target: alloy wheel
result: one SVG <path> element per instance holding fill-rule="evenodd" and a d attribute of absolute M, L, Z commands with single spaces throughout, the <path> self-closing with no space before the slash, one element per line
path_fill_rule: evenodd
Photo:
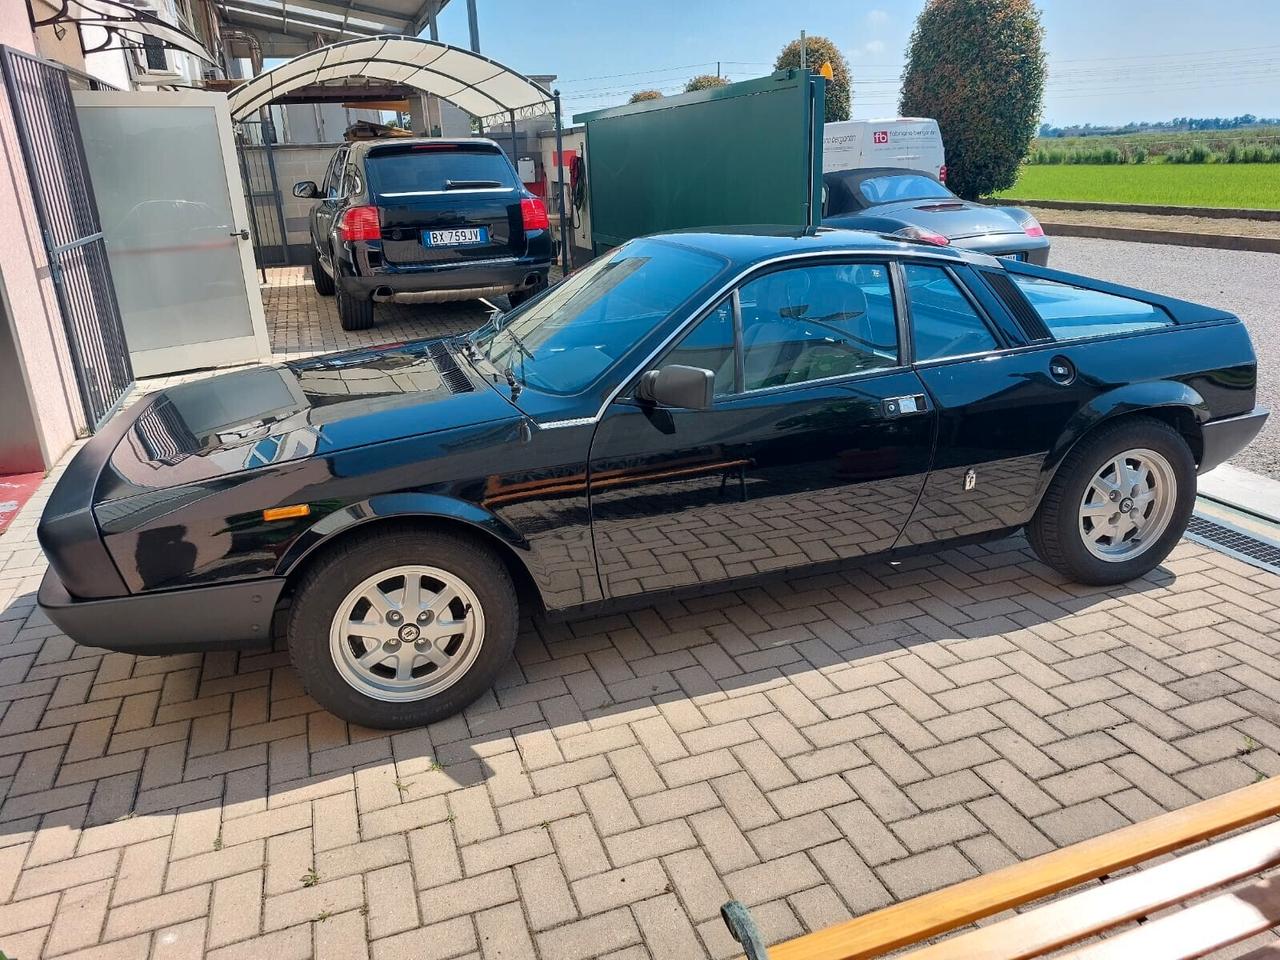
<path fill-rule="evenodd" d="M 1172 466 L 1164 456 L 1150 449 L 1140 448 L 1125 451 L 1110 459 L 1096 470 L 1082 497 L 1079 510 L 1079 531 L 1085 546 L 1093 556 L 1108 562 L 1124 562 L 1141 555 L 1164 534 L 1172 517 L 1177 497 L 1177 483 Z"/>
<path fill-rule="evenodd" d="M 377 573 L 354 587 L 341 601 L 334 616 L 330 633 L 330 649 L 337 671 L 348 684 L 366 696 L 388 702 L 416 701 L 432 697 L 462 678 L 474 662 L 484 640 L 484 614 L 478 599 L 467 583 L 446 570 L 429 566 L 403 565 Z"/>

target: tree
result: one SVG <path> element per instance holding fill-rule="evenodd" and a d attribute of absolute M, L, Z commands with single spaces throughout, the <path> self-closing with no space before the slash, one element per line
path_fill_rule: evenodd
<path fill-rule="evenodd" d="M 946 151 L 948 185 L 962 197 L 975 198 L 1012 186 L 1038 126 L 1041 111 L 1046 70 L 1040 14 L 1030 0 L 931 0 L 919 15 L 910 40 L 899 109 L 902 115 L 932 117 L 938 121 Z"/>
<path fill-rule="evenodd" d="M 653 89 L 648 89 L 635 92 L 631 96 L 628 103 L 635 103 L 662 99 L 663 95 L 661 91 Z"/>
<path fill-rule="evenodd" d="M 806 36 L 806 63 L 809 69 L 816 72 L 826 63 L 830 63 L 833 76 L 826 86 L 825 105 L 825 122 L 849 120 L 851 107 L 851 80 L 847 61 L 833 42 L 824 36 Z M 799 38 L 784 46 L 775 63 L 775 70 L 798 68 L 801 64 Z"/>
<path fill-rule="evenodd" d="M 727 86 L 730 82 L 721 76 L 706 74 L 692 77 L 685 85 L 684 91 L 685 93 Z"/>

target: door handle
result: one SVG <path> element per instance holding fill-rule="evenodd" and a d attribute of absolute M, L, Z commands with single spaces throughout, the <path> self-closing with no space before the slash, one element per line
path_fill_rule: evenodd
<path fill-rule="evenodd" d="M 882 401 L 882 407 L 883 415 L 890 418 L 927 412 L 927 403 L 923 394 L 887 398 Z"/>
<path fill-rule="evenodd" d="M 242 240 L 250 240 L 250 233 L 247 228 L 236 231 L 231 231 L 228 236 L 237 237 Z"/>

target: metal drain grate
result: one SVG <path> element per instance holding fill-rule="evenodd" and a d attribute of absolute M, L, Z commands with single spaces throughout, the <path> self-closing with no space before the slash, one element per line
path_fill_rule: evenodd
<path fill-rule="evenodd" d="M 1208 519 L 1200 515 L 1192 515 L 1186 533 L 1188 538 L 1212 547 L 1253 565 L 1280 574 L 1280 544 L 1260 537 L 1232 525 Z"/>

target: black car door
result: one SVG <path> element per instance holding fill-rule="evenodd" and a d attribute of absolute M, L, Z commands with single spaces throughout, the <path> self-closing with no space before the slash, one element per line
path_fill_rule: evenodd
<path fill-rule="evenodd" d="M 630 387 L 606 408 L 592 441 L 589 480 L 593 535 L 605 594 L 612 597 L 740 577 L 877 552 L 892 545 L 905 525 L 928 472 L 935 416 L 918 376 L 903 363 L 894 282 L 888 263 L 809 261 L 756 275 L 697 320 L 651 368 L 675 363 L 712 370 L 715 381 L 715 403 L 705 410 L 663 408 L 634 399 Z"/>
<path fill-rule="evenodd" d="M 344 195 L 341 186 L 349 148 L 343 147 L 336 152 L 327 169 L 321 188 L 322 199 L 314 208 L 312 214 L 313 234 L 316 247 L 327 261 L 332 255 L 330 240 L 333 225 L 342 207 Z"/>

